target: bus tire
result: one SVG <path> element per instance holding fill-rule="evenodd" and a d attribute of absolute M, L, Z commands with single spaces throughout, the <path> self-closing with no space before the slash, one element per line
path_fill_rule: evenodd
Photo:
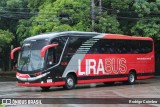
<path fill-rule="evenodd" d="M 41 87 L 42 91 L 49 91 L 50 87 Z"/>
<path fill-rule="evenodd" d="M 130 85 L 134 84 L 136 79 L 136 75 L 135 72 L 130 72 L 128 75 L 128 80 L 124 83 Z"/>
<path fill-rule="evenodd" d="M 73 75 L 69 74 L 68 74 L 65 81 L 65 85 L 63 87 L 68 90 L 70 90 L 74 88 L 75 88 L 75 79 Z"/>

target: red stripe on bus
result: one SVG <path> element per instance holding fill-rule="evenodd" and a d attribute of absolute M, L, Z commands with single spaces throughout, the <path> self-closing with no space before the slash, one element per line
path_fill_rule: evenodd
<path fill-rule="evenodd" d="M 127 77 L 123 77 L 125 78 L 114 78 L 104 79 L 100 79 L 86 80 L 78 80 L 77 84 L 78 83 L 79 84 L 83 84 L 94 83 L 107 82 L 111 82 L 115 81 L 113 82 L 120 81 L 125 81 L 129 78 Z"/>
<path fill-rule="evenodd" d="M 151 38 L 147 37 L 143 37 L 133 36 L 129 36 L 118 34 L 108 34 L 106 35 L 102 38 L 111 39 L 122 39 L 126 40 L 124 39 L 131 40 L 149 40 L 153 41 Z"/>
<path fill-rule="evenodd" d="M 137 76 L 138 81 L 139 80 L 152 78 L 155 76 L 151 75 L 153 76 Z"/>
<path fill-rule="evenodd" d="M 17 76 L 21 78 L 30 78 L 29 74 L 22 74 L 17 72 L 16 75 Z"/>
<path fill-rule="evenodd" d="M 17 81 L 17 85 L 20 86 L 33 87 L 42 87 L 55 86 L 61 86 L 65 85 L 65 84 L 64 80 L 62 83 L 62 81 L 60 82 L 56 82 L 52 83 L 54 82 L 50 83 L 31 83 L 27 82 L 25 83 L 18 83 Z"/>

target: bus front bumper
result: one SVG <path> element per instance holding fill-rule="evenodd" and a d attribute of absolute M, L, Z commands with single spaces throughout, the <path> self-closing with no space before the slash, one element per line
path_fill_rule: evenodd
<path fill-rule="evenodd" d="M 65 84 L 65 82 L 63 81 L 59 81 L 61 82 L 54 82 L 42 83 L 44 82 L 39 83 L 35 83 L 23 82 L 24 83 L 17 82 L 18 87 L 19 86 L 32 87 L 45 87 L 58 86 L 64 86 Z"/>

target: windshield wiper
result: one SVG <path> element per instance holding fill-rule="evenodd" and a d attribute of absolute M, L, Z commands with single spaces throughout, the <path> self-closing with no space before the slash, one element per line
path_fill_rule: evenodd
<path fill-rule="evenodd" d="M 28 55 L 27 58 L 23 64 L 21 68 L 21 72 L 24 66 L 25 65 L 30 62 L 30 55 Z M 28 68 L 27 66 L 27 70 L 28 72 Z"/>
<path fill-rule="evenodd" d="M 31 54 L 31 50 L 30 46 L 28 46 L 29 50 L 30 50 L 28 55 L 27 58 L 23 64 L 21 68 L 21 72 L 23 70 L 24 64 L 25 66 L 28 62 L 29 65 Z M 28 68 L 27 66 L 27 70 L 28 72 Z"/>

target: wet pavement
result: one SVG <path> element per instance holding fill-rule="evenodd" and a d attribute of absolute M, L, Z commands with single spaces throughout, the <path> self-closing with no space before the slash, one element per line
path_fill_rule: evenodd
<path fill-rule="evenodd" d="M 82 98 L 80 99 L 89 98 L 113 98 L 114 101 L 114 98 L 140 98 L 160 98 L 160 77 L 155 77 L 157 78 L 152 79 L 137 81 L 136 84 L 132 85 L 125 85 L 119 82 L 114 85 L 110 86 L 107 86 L 103 84 L 92 84 L 80 85 L 76 86 L 76 88 L 72 90 L 65 90 L 61 87 L 53 87 L 47 92 L 42 92 L 40 88 L 38 87 L 20 87 L 16 86 L 16 82 L 0 82 L 0 98 Z M 67 103 L 69 104 L 49 104 L 37 105 L 33 105 L 32 106 L 33 107 L 78 107 L 107 107 L 117 107 L 115 106 L 121 107 L 125 107 L 123 106 L 130 107 L 136 107 L 134 106 L 143 107 L 159 107 L 160 105 L 160 104 L 115 104 L 117 105 L 111 104 L 71 104 Z M 14 105 L 13 105 L 13 107 L 28 107 L 32 105 Z M 11 107 L 11 106 L 12 105 L 8 106 Z"/>

